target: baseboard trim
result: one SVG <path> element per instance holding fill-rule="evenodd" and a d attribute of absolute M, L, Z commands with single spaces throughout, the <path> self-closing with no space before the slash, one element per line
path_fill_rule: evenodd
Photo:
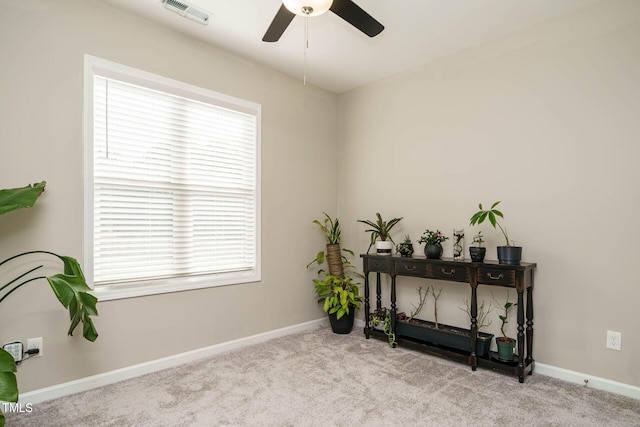
<path fill-rule="evenodd" d="M 328 317 L 323 318 L 247 337 L 238 339 L 183 353 L 99 374 L 52 386 L 20 394 L 19 402 L 23 404 L 29 403 L 34 404 L 53 399 L 70 395 L 144 375 L 198 360 L 199 359 L 267 341 L 276 338 L 328 325 Z"/>
<path fill-rule="evenodd" d="M 535 373 L 548 376 L 576 384 L 585 385 L 585 380 L 587 381 L 586 386 L 592 388 L 606 391 L 640 400 L 640 387 L 635 386 L 587 374 L 577 372 L 537 362 L 535 364 Z"/>
<path fill-rule="evenodd" d="M 267 332 L 187 352 L 139 364 L 48 387 L 21 394 L 19 402 L 24 404 L 29 403 L 34 404 L 53 399 L 66 396 L 155 372 L 247 346 L 260 343 L 276 338 L 328 325 L 328 319 L 325 317 L 320 319 Z M 545 364 L 536 362 L 535 373 L 582 385 L 588 380 L 587 387 L 606 391 L 640 400 L 640 387 L 630 385 Z M 355 323 L 356 328 L 364 328 L 364 321 L 358 319 Z"/>

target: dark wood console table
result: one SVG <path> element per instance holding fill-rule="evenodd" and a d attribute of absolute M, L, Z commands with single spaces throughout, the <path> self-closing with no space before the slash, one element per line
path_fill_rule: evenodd
<path fill-rule="evenodd" d="M 525 375 L 532 373 L 534 369 L 533 348 L 533 301 L 532 294 L 536 264 L 523 262 L 518 265 L 499 264 L 495 261 L 486 261 L 482 263 L 476 263 L 468 260 L 460 261 L 445 258 L 441 259 L 428 259 L 422 256 L 406 257 L 384 255 L 362 254 L 365 282 L 364 286 L 365 310 L 365 325 L 364 332 L 367 339 L 371 336 L 387 340 L 385 334 L 374 329 L 370 323 L 371 307 L 369 285 L 369 273 L 376 272 L 376 309 L 382 308 L 381 291 L 381 274 L 388 274 L 391 278 L 391 289 L 390 293 L 392 328 L 395 334 L 397 309 L 396 302 L 396 276 L 408 276 L 447 281 L 469 283 L 471 290 L 471 323 L 470 327 L 471 345 L 468 352 L 444 348 L 404 337 L 400 335 L 396 339 L 398 345 L 410 347 L 428 353 L 447 357 L 468 363 L 474 371 L 479 366 L 518 376 L 520 383 L 524 382 Z M 517 362 L 502 362 L 493 357 L 480 357 L 475 353 L 478 330 L 477 323 L 477 285 L 483 285 L 515 288 L 517 293 Z"/>

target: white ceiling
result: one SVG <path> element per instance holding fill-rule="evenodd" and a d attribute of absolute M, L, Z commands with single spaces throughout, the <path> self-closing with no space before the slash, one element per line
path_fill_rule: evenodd
<path fill-rule="evenodd" d="M 309 47 L 307 53 L 306 69 L 307 83 L 338 93 L 346 91 L 416 67 L 432 60 L 541 22 L 563 15 L 599 0 L 356 0 L 356 3 L 385 26 L 385 31 L 373 38 L 368 37 L 331 12 L 309 19 L 308 28 Z M 190 4 L 210 12 L 209 25 L 202 25 L 165 9 L 160 0 L 102 0 L 102 1 L 221 48 L 266 65 L 302 80 L 304 73 L 304 18 L 296 16 L 278 42 L 265 44 L 261 39 L 281 4 L 281 0 L 185 0 Z"/>

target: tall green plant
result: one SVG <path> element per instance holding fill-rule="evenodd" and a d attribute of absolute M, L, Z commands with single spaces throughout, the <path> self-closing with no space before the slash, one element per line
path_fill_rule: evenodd
<path fill-rule="evenodd" d="M 505 227 L 504 229 L 498 222 L 498 217 L 505 219 L 503 213 L 495 208 L 502 201 L 497 201 L 490 206 L 492 207 L 488 210 L 484 209 L 481 203 L 479 205 L 479 211 L 474 214 L 470 219 L 470 225 L 472 226 L 481 224 L 488 218 L 489 222 L 494 228 L 498 227 L 502 233 L 504 237 L 506 242 L 506 246 L 512 246 Z"/>
<path fill-rule="evenodd" d="M 68 335 L 72 335 L 79 323 L 83 323 L 83 337 L 92 342 L 97 339 L 98 334 L 90 316 L 97 316 L 97 298 L 90 294 L 91 289 L 87 284 L 80 265 L 76 259 L 46 251 L 29 251 L 10 257 L 0 263 L 0 267 L 5 264 L 15 259 L 33 254 L 43 254 L 57 257 L 63 264 L 63 273 L 50 276 L 40 276 L 27 278 L 30 274 L 43 267 L 43 265 L 36 266 L 21 274 L 0 287 L 0 303 L 4 301 L 8 296 L 23 286 L 41 279 L 46 279 L 61 304 L 70 312 L 70 326 L 68 330 Z M 0 215 L 14 210 L 33 206 L 35 202 L 44 191 L 47 182 L 43 182 L 18 188 L 0 190 Z M 0 348 L 0 401 L 17 402 L 18 398 L 18 391 L 16 377 L 16 367 L 12 356 Z M 5 418 L 0 405 L 0 427 L 4 427 Z"/>

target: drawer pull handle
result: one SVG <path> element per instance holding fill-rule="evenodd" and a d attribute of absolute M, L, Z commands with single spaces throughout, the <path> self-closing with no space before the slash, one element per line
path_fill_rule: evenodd
<path fill-rule="evenodd" d="M 410 266 L 406 265 L 404 266 L 406 270 L 411 271 L 416 271 L 417 267 L 415 266 Z"/>
<path fill-rule="evenodd" d="M 375 267 L 378 267 L 379 268 L 384 266 L 384 262 L 374 262 Z"/>
<path fill-rule="evenodd" d="M 443 267 L 441 270 L 443 274 L 447 275 L 451 275 L 455 273 L 455 269 L 451 269 L 450 271 L 446 271 Z"/>
<path fill-rule="evenodd" d="M 487 273 L 488 278 L 495 280 L 498 280 L 503 278 L 504 276 L 501 272 L 498 276 L 494 276 L 490 273 Z"/>

